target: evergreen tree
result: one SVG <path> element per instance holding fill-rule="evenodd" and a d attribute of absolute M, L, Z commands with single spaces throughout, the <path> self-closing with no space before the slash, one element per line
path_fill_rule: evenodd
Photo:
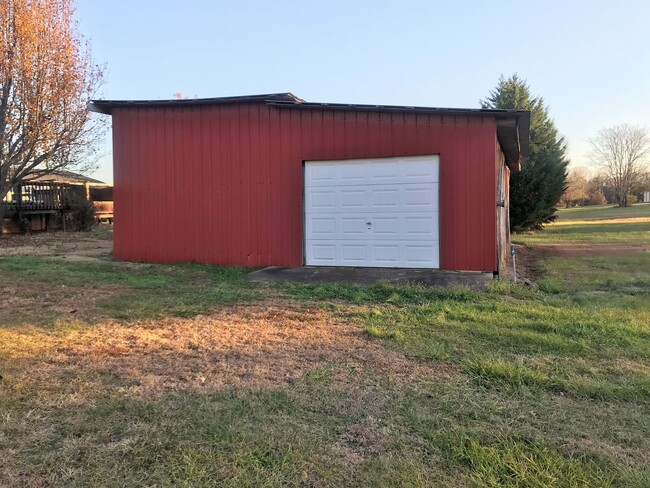
<path fill-rule="evenodd" d="M 484 109 L 522 109 L 531 111 L 530 140 L 530 152 L 528 160 L 523 164 L 521 171 L 511 173 L 510 186 L 510 221 L 512 230 L 517 231 L 541 228 L 543 224 L 554 221 L 556 217 L 556 206 L 567 187 L 567 167 L 569 162 L 566 156 L 566 145 L 564 139 L 560 137 L 554 121 L 550 118 L 548 108 L 541 97 L 532 97 L 527 83 L 516 74 L 506 79 L 502 75 L 496 88 L 490 92 L 489 97 L 480 103 Z"/>

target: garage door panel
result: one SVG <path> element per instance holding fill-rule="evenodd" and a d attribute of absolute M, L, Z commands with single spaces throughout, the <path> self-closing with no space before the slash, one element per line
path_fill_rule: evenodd
<path fill-rule="evenodd" d="M 311 217 L 307 222 L 307 230 L 306 234 L 313 238 L 322 239 L 327 239 L 325 238 L 334 239 L 337 235 L 337 220 L 335 217 L 319 216 Z"/>
<path fill-rule="evenodd" d="M 432 156 L 420 156 L 418 157 L 390 158 L 380 158 L 357 160 L 318 161 L 308 161 L 305 170 L 305 187 L 359 185 L 374 184 L 439 182 L 439 177 L 437 165 L 432 165 Z"/>
<path fill-rule="evenodd" d="M 434 184 L 430 184 L 428 185 L 420 185 L 404 188 L 403 193 L 402 200 L 404 208 L 408 210 L 415 209 L 428 212 L 437 210 L 438 194 L 438 187 Z"/>
<path fill-rule="evenodd" d="M 310 191 L 306 194 L 306 207 L 318 211 L 334 211 L 338 208 L 337 201 L 337 192 L 333 189 L 321 189 Z"/>
<path fill-rule="evenodd" d="M 433 212 L 438 210 L 438 183 L 405 183 L 392 185 L 358 185 L 343 187 L 318 187 L 305 189 L 305 208 L 311 213 L 335 213 L 356 212 L 379 213 L 390 211 L 423 212 Z"/>
<path fill-rule="evenodd" d="M 313 260 L 325 265 L 336 265 L 336 245 L 329 241 L 319 241 L 309 244 L 309 253 Z"/>
<path fill-rule="evenodd" d="M 332 172 L 331 165 L 325 164 L 310 164 L 305 166 L 305 187 L 315 187 L 327 185 L 330 186 L 336 184 L 336 175 Z"/>
<path fill-rule="evenodd" d="M 417 268 L 435 268 L 439 267 L 438 256 L 438 241 L 421 241 L 415 242 L 393 241 L 388 241 L 384 242 L 376 242 L 371 245 L 371 254 L 373 258 L 373 265 L 380 267 L 386 266 L 391 262 L 390 267 Z"/>
<path fill-rule="evenodd" d="M 337 195 L 340 203 L 339 207 L 340 211 L 346 211 L 349 209 L 359 210 L 366 209 L 368 205 L 368 193 L 367 189 L 360 187 L 355 187 L 353 188 L 337 189 L 333 190 Z"/>
<path fill-rule="evenodd" d="M 397 161 L 385 162 L 379 164 L 375 161 L 370 160 L 365 164 L 372 165 L 374 164 L 375 168 L 370 171 L 367 171 L 368 179 L 368 183 L 375 184 L 379 184 L 392 183 L 401 180 L 402 175 L 399 163 Z"/>
<path fill-rule="evenodd" d="M 339 227 L 340 231 L 337 237 L 339 239 L 346 239 L 350 238 L 355 239 L 367 239 L 367 229 L 366 220 L 363 215 L 353 216 L 348 216 L 340 215 L 337 216 L 340 223 Z"/>
<path fill-rule="evenodd" d="M 306 264 L 318 265 L 397 267 L 439 267 L 438 168 L 438 156 L 358 160 L 305 162 L 305 238 Z"/>
<path fill-rule="evenodd" d="M 408 241 L 417 240 L 439 240 L 437 211 L 430 214 L 408 214 L 392 212 L 368 215 L 364 213 L 344 214 L 315 214 L 307 217 L 305 239 L 322 239 L 326 238 L 334 240 L 359 239 L 373 239 L 377 240 L 390 239 L 400 239 Z"/>
<path fill-rule="evenodd" d="M 403 171 L 402 177 L 404 182 L 432 182 L 437 183 L 439 180 L 438 165 L 432 165 L 430 157 L 421 160 L 409 162 L 407 157 L 408 164 L 402 165 Z"/>
<path fill-rule="evenodd" d="M 370 216 L 371 228 L 368 236 L 375 240 L 390 239 L 399 239 L 407 241 L 412 240 L 438 240 L 438 231 L 437 218 L 432 215 L 426 215 L 415 217 L 409 215 L 399 214 L 386 214 L 381 216 Z"/>
<path fill-rule="evenodd" d="M 358 244 L 344 243 L 339 246 L 341 261 L 346 264 L 351 264 L 357 266 L 363 266 L 367 259 L 368 249 L 368 245 L 362 242 Z"/>
<path fill-rule="evenodd" d="M 399 244 L 374 243 L 372 247 L 374 264 L 381 267 L 387 266 L 392 267 L 398 267 L 400 263 L 400 248 Z"/>
<path fill-rule="evenodd" d="M 308 243 L 306 249 L 308 259 L 306 264 L 311 265 L 336 266 L 381 267 L 422 268 L 439 268 L 438 253 L 438 241 L 420 241 L 416 242 L 390 241 L 379 241 L 368 243 L 361 241 L 357 243 L 324 241 L 315 240 Z"/>
<path fill-rule="evenodd" d="M 416 216 L 408 215 L 403 216 L 402 223 L 403 226 L 402 233 L 408 239 L 428 239 L 437 240 L 439 239 L 438 218 L 438 212 L 435 212 L 430 215 L 421 215 Z"/>
<path fill-rule="evenodd" d="M 374 188 L 370 190 L 371 196 L 371 203 L 368 210 L 379 209 L 397 209 L 400 205 L 400 191 L 396 188 Z"/>
<path fill-rule="evenodd" d="M 339 184 L 344 185 L 350 184 L 355 185 L 364 183 L 368 179 L 367 172 L 367 163 L 361 164 L 335 165 L 335 179 Z"/>
<path fill-rule="evenodd" d="M 401 216 L 394 214 L 395 215 L 373 216 L 372 220 L 368 220 L 371 222 L 370 234 L 376 238 L 383 238 L 398 239 L 402 233 Z"/>
<path fill-rule="evenodd" d="M 405 244 L 405 259 L 408 267 L 427 267 L 428 264 L 433 264 L 434 268 L 439 266 L 437 255 L 437 241 L 435 246 L 430 243 L 409 244 Z"/>

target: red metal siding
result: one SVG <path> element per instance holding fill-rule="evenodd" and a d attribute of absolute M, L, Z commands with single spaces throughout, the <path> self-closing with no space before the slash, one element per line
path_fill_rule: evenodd
<path fill-rule="evenodd" d="M 479 115 L 445 115 L 279 108 L 256 103 L 206 107 L 118 108 L 113 111 L 115 202 L 115 241 L 114 254 L 117 259 L 166 263 L 190 261 L 251 267 L 270 265 L 300 266 L 303 262 L 303 161 L 307 160 L 402 156 L 440 154 L 440 260 L 442 269 L 496 271 L 496 176 L 494 171 L 496 122 L 492 117 Z"/>

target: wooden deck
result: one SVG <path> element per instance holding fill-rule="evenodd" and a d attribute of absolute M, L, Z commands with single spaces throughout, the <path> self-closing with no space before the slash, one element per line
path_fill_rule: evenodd
<path fill-rule="evenodd" d="M 53 183 L 27 183 L 22 185 L 18 190 L 9 194 L 3 203 L 6 207 L 7 213 L 19 212 L 20 213 L 38 213 L 62 211 L 69 207 L 72 195 L 77 190 L 68 185 Z"/>
<path fill-rule="evenodd" d="M 71 210 L 75 202 L 90 200 L 94 206 L 97 221 L 113 222 L 113 201 L 93 201 L 92 196 L 103 196 L 102 191 L 96 191 L 90 192 L 88 186 L 66 183 L 44 182 L 34 182 L 32 183 L 24 183 L 9 193 L 1 203 L 5 208 L 5 217 L 10 219 L 14 218 L 17 222 L 25 218 L 32 219 L 32 230 L 42 230 L 50 226 L 45 222 L 50 220 L 48 215 L 65 214 Z M 33 224 L 39 220 L 43 223 Z"/>

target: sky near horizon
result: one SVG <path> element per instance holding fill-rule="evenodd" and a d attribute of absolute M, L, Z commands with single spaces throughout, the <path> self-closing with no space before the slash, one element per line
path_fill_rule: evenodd
<path fill-rule="evenodd" d="M 200 98 L 290 91 L 307 101 L 477 108 L 501 76 L 517 73 L 528 81 L 533 94 L 543 96 L 561 134 L 566 138 L 573 167 L 587 165 L 588 141 L 601 128 L 623 123 L 650 126 L 650 1 L 568 1 L 382 1 L 264 1 L 78 0 L 77 13 L 80 32 L 90 40 L 96 62 L 106 65 L 107 77 L 100 97 L 108 99 L 168 99 L 177 93 Z M 109 131 L 95 177 L 112 183 L 112 157 Z"/>

